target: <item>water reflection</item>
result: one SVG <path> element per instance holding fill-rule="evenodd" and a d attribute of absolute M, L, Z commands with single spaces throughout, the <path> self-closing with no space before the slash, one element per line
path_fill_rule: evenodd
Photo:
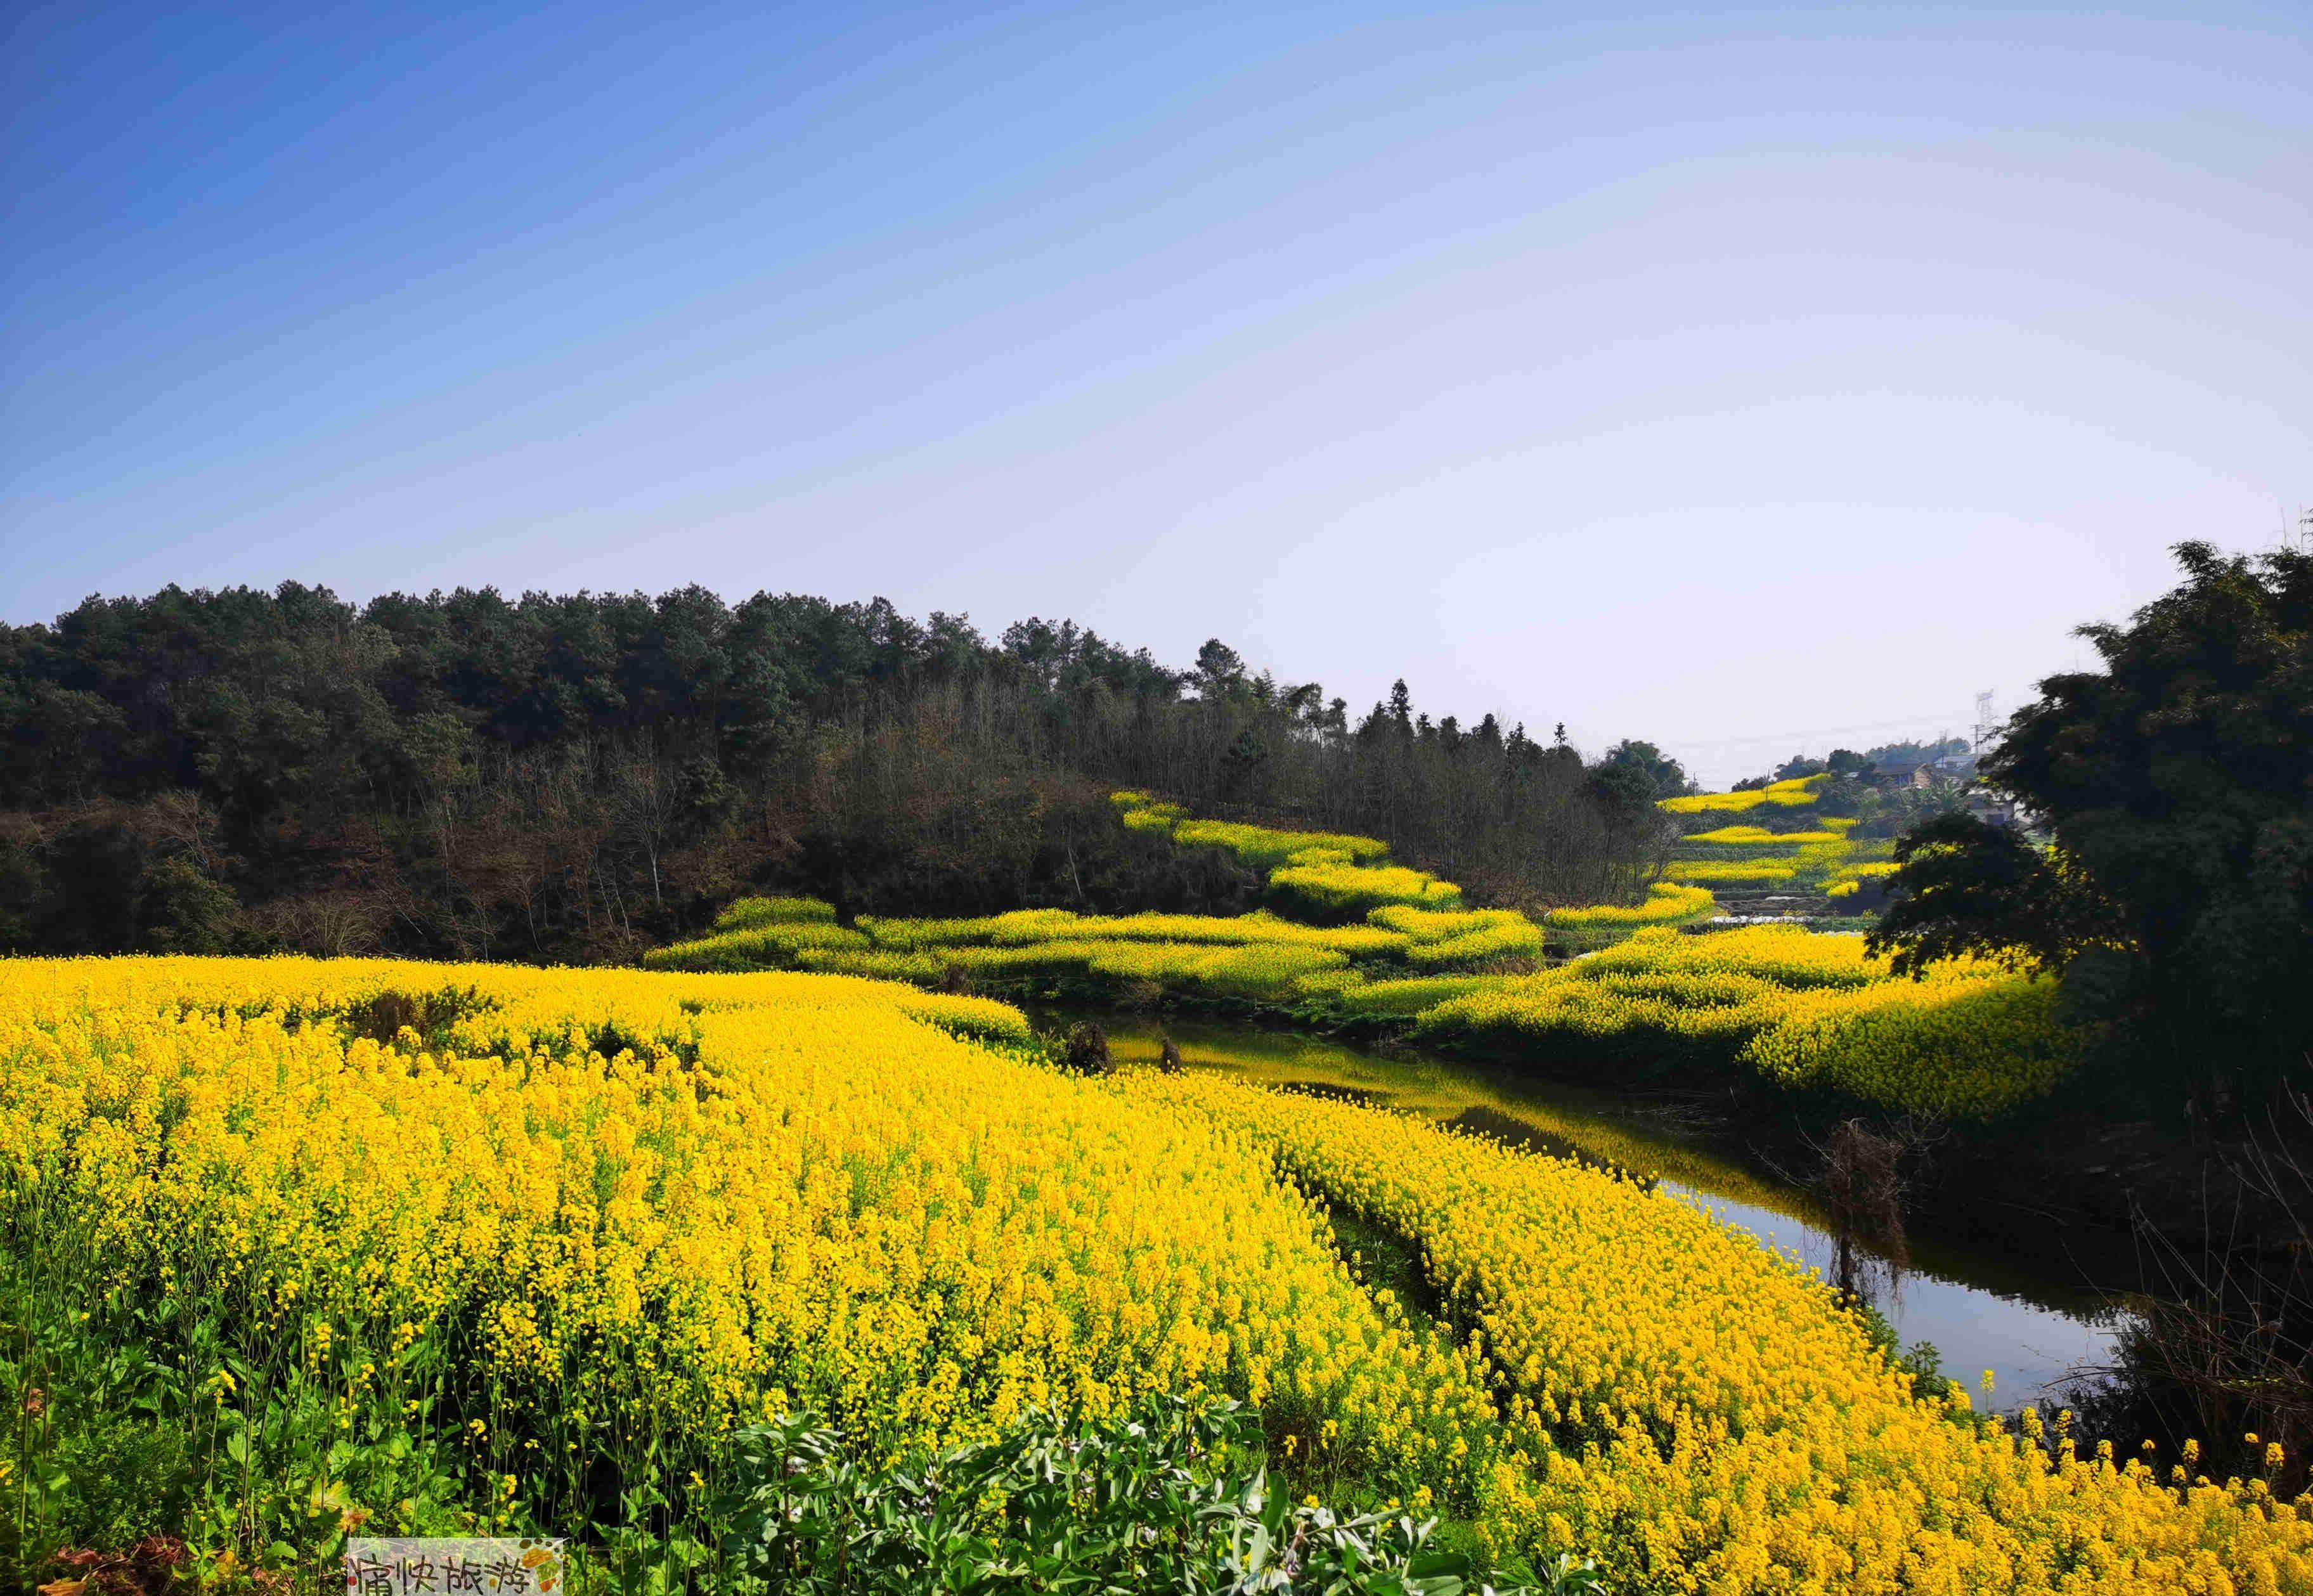
<path fill-rule="evenodd" d="M 1941 1354 L 1944 1371 L 1976 1389 L 1981 1371 L 1992 1370 L 1998 1406 L 2043 1400 L 2074 1365 L 2108 1363 L 2115 1326 L 2102 1299 L 2079 1280 L 2052 1276 L 2046 1268 L 1979 1249 L 1962 1249 L 1922 1240 L 1873 1247 L 1841 1231 L 1813 1192 L 1711 1147 L 1707 1132 L 1716 1116 L 1680 1107 L 1676 1098 L 1643 1103 L 1499 1069 L 1376 1053 L 1318 1038 L 1206 1019 L 1103 1015 L 1118 1063 L 1155 1064 L 1168 1036 L 1188 1067 L 1218 1070 L 1264 1084 L 1390 1107 L 1543 1152 L 1618 1167 L 1858 1293 L 1889 1320 L 1904 1346 L 1928 1341 Z"/>

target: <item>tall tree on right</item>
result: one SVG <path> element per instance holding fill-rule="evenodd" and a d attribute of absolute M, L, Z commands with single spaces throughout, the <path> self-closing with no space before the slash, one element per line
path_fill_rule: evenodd
<path fill-rule="evenodd" d="M 1906 971 L 1964 954 L 1993 956 L 2060 978 L 2076 1013 L 2106 1021 L 2137 1067 L 2206 1111 L 2243 1113 L 2282 1083 L 2313 1072 L 2313 555 L 2296 548 L 2229 559 L 2206 542 L 2185 542 L 2174 550 L 2186 579 L 2125 623 L 2082 627 L 2106 668 L 2049 677 L 1981 763 L 1984 779 L 2017 798 L 2051 842 L 2044 848 L 1963 813 L 1938 817 L 1898 842 L 1897 896 L 1872 939 Z"/>

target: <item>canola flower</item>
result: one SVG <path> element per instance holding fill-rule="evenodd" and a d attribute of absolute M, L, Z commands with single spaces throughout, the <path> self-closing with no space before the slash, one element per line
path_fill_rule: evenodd
<path fill-rule="evenodd" d="M 1266 912 L 1231 917 L 1169 914 L 1085 915 L 1053 908 L 945 921 L 866 917 L 846 929 L 816 900 L 743 900 L 719 920 L 717 931 L 646 955 L 650 968 L 709 970 L 784 968 L 902 981 L 927 987 L 1053 988 L 1288 1006 L 1343 1018 L 1410 1020 L 1424 1040 L 1496 1054 L 1567 1051 L 1607 1063 L 1680 1060 L 1697 1067 L 1734 1065 L 1783 1090 L 1831 1092 L 1886 1107 L 1989 1119 L 2047 1095 L 2077 1066 L 2084 1043 L 2040 992 L 2018 996 L 2017 977 L 1993 965 L 1941 965 L 1926 983 L 1893 983 L 1885 966 L 1863 959 L 1860 942 L 1768 926 L 1708 939 L 1664 939 L 1667 932 L 1719 912 L 1711 886 L 1809 881 L 1839 903 L 1896 867 L 1836 828 L 1789 833 L 1735 825 L 1682 842 L 1729 847 L 1736 858 L 1678 859 L 1641 904 L 1561 907 L 1536 922 L 1513 911 L 1463 909 L 1456 887 L 1399 866 L 1359 862 L 1354 839 L 1257 828 L 1270 851 L 1298 843 L 1271 875 L 1272 895 L 1315 919 L 1364 915 L 1363 923 L 1314 925 Z M 1542 969 L 1545 930 L 1572 947 L 1623 946 L 1562 969 Z M 1797 994 L 1822 985 L 1878 989 L 1851 1000 L 1799 1001 Z M 1121 794 L 1116 807 L 1127 816 L 1159 807 L 1145 794 Z M 1762 856 L 1752 850 L 1763 840 L 1796 846 L 1796 853 Z M 1813 778 L 1778 789 L 1813 792 Z"/>
<path fill-rule="evenodd" d="M 717 930 L 727 930 L 774 924 L 834 923 L 838 917 L 833 905 L 820 899 L 805 896 L 748 896 L 735 900 L 718 915 L 712 927 Z"/>
<path fill-rule="evenodd" d="M 1617 1592 L 2313 1592 L 2313 1522 L 2256 1482 L 2171 1486 L 2148 1469 L 1970 1421 L 1964 1398 L 1922 1402 L 1825 1287 L 1696 1209 L 1619 1177 L 1356 1107 L 1197 1076 L 1075 1080 L 1028 1061 L 1026 1023 L 1006 1005 L 831 976 L 554 971 L 359 960 L 142 958 L 14 962 L 0 995 L 0 1231 L 11 1265 L 46 1272 L 10 1317 L 40 1314 L 101 1360 L 128 1351 L 200 1396 L 157 1421 L 187 1429 L 210 1464 L 188 1530 L 212 1567 L 330 1542 L 357 1511 L 370 1533 L 445 1532 L 481 1512 L 495 1529 L 617 1536 L 622 1495 L 665 1502 L 653 1530 L 707 1546 L 727 1427 L 811 1406 L 880 1454 L 992 1433 L 1033 1406 L 1113 1415 L 1156 1392 L 1227 1391 L 1251 1401 L 1297 1468 L 1459 1514 L 1498 1556 L 1569 1549 L 1601 1560 Z M 1344 1265 L 1328 1212 L 1348 1213 L 1412 1243 L 1444 1319 L 1417 1318 Z M 1859 991 L 1832 954 L 1790 947 L 1780 957 L 1817 995 Z M 411 1459 L 443 1463 L 445 1494 L 406 1488 Z"/>
<path fill-rule="evenodd" d="M 869 940 L 864 933 L 831 923 L 810 920 L 748 924 L 646 951 L 641 961 L 646 969 L 746 971 L 794 964 L 806 949 L 866 949 Z"/>
<path fill-rule="evenodd" d="M 1051 940 L 998 946 L 971 944 L 909 949 L 806 951 L 798 957 L 798 967 L 821 973 L 866 975 L 939 985 L 957 975 L 987 985 L 1041 984 L 1065 978 L 1104 983 L 1156 983 L 1186 992 L 1271 1001 L 1292 1001 L 1305 983 L 1327 975 L 1352 976 L 1346 956 L 1332 949 L 1292 945 L 1166 943 L 1062 938 Z"/>
<path fill-rule="evenodd" d="M 1355 864 L 1347 855 L 1324 850 L 1304 850 L 1269 875 L 1271 897 L 1314 913 L 1327 915 L 1364 914 L 1377 908 L 1395 905 L 1444 910 L 1460 906 L 1461 887 L 1422 871 L 1402 866 Z"/>
<path fill-rule="evenodd" d="M 1064 909 L 1019 911 L 972 920 L 906 920 L 861 916 L 859 929 L 879 947 L 899 948 L 955 948 L 976 945 L 1025 947 L 1055 940 L 1145 941 L 1245 946 L 1267 944 L 1319 948 L 1360 957 L 1388 952 L 1403 945 L 1403 936 L 1381 926 L 1311 926 L 1262 913 L 1236 916 L 1205 916 L 1155 913 L 1115 916 L 1081 915 Z"/>
<path fill-rule="evenodd" d="M 1541 959 L 1546 948 L 1543 930 L 1521 914 L 1505 921 L 1434 941 L 1413 943 L 1403 951 L 1406 961 L 1418 967 L 1444 967 L 1493 965 L 1504 961 L 1532 961 Z"/>
<path fill-rule="evenodd" d="M 1406 966 L 1429 972 L 1531 965 L 1545 953 L 1541 930 L 1516 911 L 1463 911 L 1459 886 L 1386 860 L 1386 848 L 1375 839 L 1198 820 L 1139 789 L 1110 795 L 1123 824 L 1170 830 L 1183 845 L 1224 846 L 1247 862 L 1269 867 L 1269 897 L 1297 919 L 1267 911 L 1233 917 L 1170 914 L 1084 915 L 1060 909 L 1024 910 L 972 918 L 917 919 L 860 916 L 853 927 L 839 925 L 832 907 L 814 899 L 743 899 L 719 916 L 712 931 L 646 954 L 646 968 L 728 972 L 782 968 L 900 980 L 930 987 L 974 981 L 1005 987 L 1060 982 L 1163 988 L 1176 995 L 1292 1004 L 1328 1001 Z"/>
<path fill-rule="evenodd" d="M 0 1230 L 12 1260 L 48 1259 L 44 1293 L 10 1311 L 57 1310 L 78 1336 L 138 1336 L 143 1356 L 187 1361 L 183 1387 L 204 1386 L 195 1422 L 245 1449 L 211 1478 L 223 1506 L 202 1533 L 244 1560 L 330 1532 L 301 1513 L 308 1489 L 370 1513 L 372 1532 L 440 1532 L 457 1505 L 395 1483 L 411 1457 L 449 1457 L 468 1503 L 486 1481 L 494 1521 L 569 1530 L 629 1486 L 702 1513 L 726 1429 L 807 1406 L 881 1451 L 989 1435 L 1033 1406 L 1116 1414 L 1147 1393 L 1225 1391 L 1256 1404 L 1278 1432 L 1323 1437 L 1330 1465 L 1400 1497 L 1421 1491 L 1482 1514 L 1499 1427 L 1464 1354 L 1361 1290 L 1334 1251 L 1323 1215 L 1233 1128 L 1160 1110 L 1016 1058 L 1030 1033 L 1008 1006 L 840 977 L 576 972 L 360 961 L 157 959 L 13 962 L 0 998 Z M 434 1035 L 402 1027 L 380 1041 L 378 1015 L 447 1013 Z M 284 1450 L 300 1423 L 321 1432 L 298 1467 Z M 123 1312 L 145 1301 L 176 1304 L 165 1321 Z M 355 1433 L 403 1442 L 338 1446 Z"/>
<path fill-rule="evenodd" d="M 2080 1458 L 2071 1444 L 1971 1421 L 1966 1396 L 1923 1400 L 1824 1284 L 1689 1204 L 1596 1169 L 1513 1151 L 1353 1105 L 1262 1091 L 1217 1076 L 1135 1079 L 1130 1091 L 1254 1131 L 1294 1179 L 1417 1245 L 1464 1345 L 1500 1395 L 1511 1455 L 1495 1467 L 1495 1512 L 1481 1527 L 1499 1546 L 1571 1545 L 1597 1558 L 1615 1592 L 2300 1592 L 2313 1587 L 2313 1500 L 2276 1502 L 2260 1481 L 2171 1486 L 2142 1462 Z"/>
<path fill-rule="evenodd" d="M 1811 843 L 1825 844 L 1843 842 L 1843 833 L 1827 829 L 1780 833 L 1755 825 L 1734 824 L 1691 834 L 1682 839 L 1682 844 L 1710 845 L 1743 848 L 1787 846 Z"/>
<path fill-rule="evenodd" d="M 1921 981 L 1894 977 L 1885 961 L 1867 957 L 1861 939 L 1768 924 L 1696 936 L 1650 928 L 1608 949 L 1535 974 L 1493 978 L 1419 1012 L 1416 1035 L 1494 1053 L 1543 1051 L 1614 1063 L 1655 1063 L 1669 1057 L 1703 1065 L 1734 1063 L 1787 1090 L 1829 1090 L 1890 1108 L 1988 1119 L 2050 1093 L 2081 1062 L 2087 1037 L 2058 1018 L 2052 983 L 2036 983 L 1992 961 L 1961 960 L 1937 965 Z"/>
<path fill-rule="evenodd" d="M 1424 966 L 1480 961 L 1512 952 L 1518 939 L 1497 928 L 1417 949 L 1406 933 L 1378 924 L 1313 926 L 1262 913 L 1230 917 L 1152 913 L 1119 916 L 1081 915 L 1065 910 L 1033 910 L 972 919 L 910 920 L 861 916 L 856 930 L 825 925 L 754 927 L 680 942 L 645 956 L 648 968 L 707 970 L 788 968 L 905 981 L 937 988 L 956 976 L 996 987 L 1068 979 L 1110 986 L 1153 983 L 1183 995 L 1290 1003 L 1360 985 L 1364 978 L 1350 961 L 1410 959 Z"/>
<path fill-rule="evenodd" d="M 1690 795 L 1658 800 L 1658 807 L 1673 815 L 1741 814 L 1767 805 L 1783 809 L 1815 805 L 1828 777 L 1821 775 L 1773 781 L 1763 788 L 1723 793 Z"/>
<path fill-rule="evenodd" d="M 1280 1002 L 1357 983 L 1347 954 L 1335 948 L 1294 942 L 1260 941 L 1242 945 L 1088 939 L 1060 939 L 1015 946 L 953 948 L 942 950 L 943 967 L 959 969 L 973 979 L 999 983 L 1078 976 L 1113 983 L 1151 983 L 1201 995 Z"/>
<path fill-rule="evenodd" d="M 1266 871 L 1287 865 L 1295 855 L 1315 848 L 1345 855 L 1350 861 L 1362 864 L 1385 860 L 1388 845 L 1376 839 L 1357 835 L 1280 829 L 1247 824 L 1191 818 L 1179 823 L 1172 833 L 1176 844 L 1188 847 L 1215 847 L 1226 850 L 1245 865 Z"/>
<path fill-rule="evenodd" d="M 1684 796 L 1658 800 L 1658 807 L 1673 815 L 1742 814 L 1764 807 L 1793 808 L 1814 804 L 1819 796 L 1813 791 L 1782 792 L 1762 789 L 1748 789 L 1737 792 Z"/>
<path fill-rule="evenodd" d="M 1145 792 L 1130 789 L 1121 789 L 1110 794 L 1112 805 L 1119 811 L 1121 822 L 1128 830 L 1170 835 L 1178 823 L 1187 816 L 1187 811 L 1180 806 L 1157 800 Z"/>
<path fill-rule="evenodd" d="M 1484 974 L 1442 974 L 1365 982 L 1332 994 L 1332 1005 L 1342 1013 L 1361 1017 L 1414 1017 L 1446 1001 L 1487 988 L 1500 978 Z"/>
<path fill-rule="evenodd" d="M 1179 844 L 1227 847 L 1241 861 L 1268 870 L 1269 899 L 1279 910 L 1298 918 L 1335 923 L 1357 915 L 1404 934 L 1399 951 L 1411 963 L 1430 970 L 1540 959 L 1547 945 L 1532 921 L 1514 911 L 1464 911 L 1461 887 L 1426 872 L 1388 862 L 1386 845 L 1376 839 L 1202 820 L 1183 820 L 1172 832 Z M 1708 896 L 1657 895 L 1645 904 L 1566 910 L 1544 917 L 1545 922 L 1563 931 L 1581 930 L 1580 942 L 1602 941 L 1638 925 L 1676 922 L 1709 913 Z M 1459 913 L 1486 915 L 1456 927 L 1454 936 L 1418 934 L 1435 920 L 1393 921 L 1388 914 L 1434 916 Z M 1146 811 L 1156 801 L 1144 792 L 1129 790 L 1111 796 L 1126 817 Z"/>
<path fill-rule="evenodd" d="M 1746 1044 L 1741 1061 L 1779 1085 L 1796 1089 L 1828 1089 L 1893 1108 L 1981 1119 L 1991 1119 L 2050 1092 L 2082 1062 L 2086 1037 L 2059 1018 L 2056 984 L 1990 968 L 1939 969 L 1928 981 L 1882 980 L 1860 988 L 1794 993 L 1779 1003 L 1775 1021 Z"/>
<path fill-rule="evenodd" d="M 1425 908 L 1404 904 L 1377 907 L 1368 913 L 1368 923 L 1402 934 L 1406 939 L 1402 957 L 1416 967 L 1437 968 L 1491 964 L 1505 960 L 1538 960 L 1546 949 L 1542 930 L 1528 917 L 1514 910 L 1462 910 Z"/>
<path fill-rule="evenodd" d="M 1377 839 L 1350 834 L 1284 829 L 1241 823 L 1188 818 L 1174 806 L 1159 805 L 1144 793 L 1129 791 L 1111 796 L 1129 826 L 1139 816 L 1165 811 L 1166 826 L 1176 846 L 1224 848 L 1244 865 L 1265 871 L 1271 902 L 1303 915 L 1339 921 L 1391 904 L 1443 910 L 1460 906 L 1461 888 L 1425 872 L 1388 862 L 1388 845 Z"/>
<path fill-rule="evenodd" d="M 1859 895 L 1867 885 L 1883 882 L 1901 868 L 1892 860 L 1863 861 L 1842 865 L 1825 879 L 1823 887 L 1825 895 L 1835 899 Z"/>
<path fill-rule="evenodd" d="M 1683 923 L 1711 914 L 1717 910 L 1714 897 L 1708 888 L 1668 881 L 1654 883 L 1645 902 L 1636 905 L 1603 905 L 1554 909 L 1546 913 L 1545 923 L 1552 927 L 1577 928 L 1656 927 Z"/>
<path fill-rule="evenodd" d="M 1515 912 L 1383 904 L 1356 925 L 1313 926 L 1265 913 L 1230 917 L 1150 913 L 1109 917 L 1045 909 L 963 920 L 861 920 L 857 930 L 833 925 L 807 905 L 770 924 L 751 909 L 744 925 L 646 955 L 651 967 L 721 971 L 775 967 L 908 982 L 923 987 L 1064 988 L 1281 1006 L 1347 1019 L 1408 1021 L 1425 1042 L 1499 1056 L 1569 1055 L 1611 1065 L 1680 1062 L 1697 1069 L 1736 1068 L 1780 1090 L 1830 1093 L 1894 1110 L 1993 1119 L 2048 1096 L 2080 1065 L 2087 1037 L 2058 1018 L 2052 991 L 1991 962 L 1939 964 L 1924 981 L 1897 980 L 1858 939 L 1772 925 L 1683 937 L 1673 929 L 1717 911 L 1707 886 L 1666 881 L 1640 905 L 1556 910 L 1545 918 L 1550 935 L 1618 944 L 1557 968 L 1540 968 L 1544 929 Z M 1854 880 L 1885 875 L 1892 860 L 1844 864 Z M 1843 856 L 1846 842 L 1808 845 Z"/>
<path fill-rule="evenodd" d="M 1511 910 L 1435 909 L 1412 905 L 1386 905 L 1373 910 L 1367 917 L 1370 923 L 1400 933 L 1416 946 L 1455 939 L 1471 933 L 1497 929 L 1524 921 L 1526 917 Z"/>
<path fill-rule="evenodd" d="M 819 898 L 748 896 L 735 900 L 717 916 L 708 935 L 647 951 L 641 961 L 646 968 L 742 971 L 793 964 L 804 949 L 864 948 L 868 941 L 863 934 L 838 926 L 835 907 Z"/>
<path fill-rule="evenodd" d="M 1666 877 L 1671 882 L 1707 886 L 1759 883 L 1774 884 L 1790 881 L 1798 872 L 1799 860 L 1794 856 L 1755 860 L 1674 860 L 1667 867 Z"/>

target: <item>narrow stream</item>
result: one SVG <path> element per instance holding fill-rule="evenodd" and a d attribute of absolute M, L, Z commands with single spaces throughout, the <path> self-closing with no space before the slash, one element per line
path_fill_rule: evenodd
<path fill-rule="evenodd" d="M 1359 1098 L 1554 1153 L 1605 1161 L 1648 1178 L 1833 1281 L 1841 1280 L 1842 1249 L 1819 1202 L 1807 1188 L 1719 1145 L 1715 1121 L 1665 1103 L 1629 1098 L 1496 1068 L 1369 1050 L 1294 1033 L 1209 1018 L 1100 1012 L 1118 1063 L 1154 1064 L 1168 1036 L 1190 1068 L 1216 1070 L 1271 1086 Z M 2005 1410 L 2055 1398 L 2054 1387 L 2076 1366 L 2108 1364 L 2118 1316 L 2080 1270 L 1913 1239 L 1904 1268 L 1862 1248 L 1847 1252 L 1845 1281 L 1889 1320 L 1905 1348 L 1924 1340 L 1939 1350 L 1945 1374 L 1963 1380 L 1982 1405 L 1981 1372 L 1993 1374 L 1992 1404 Z"/>

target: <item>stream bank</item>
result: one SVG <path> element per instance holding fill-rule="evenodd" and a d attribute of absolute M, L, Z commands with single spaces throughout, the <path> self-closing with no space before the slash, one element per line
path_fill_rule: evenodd
<path fill-rule="evenodd" d="M 2005 1213 L 1999 1204 L 1967 1214 L 1940 1188 L 1894 1245 L 1841 1225 L 1789 1143 L 1764 1137 L 1737 1101 L 1664 1084 L 1608 1090 L 1555 1079 L 1532 1069 L 1445 1059 L 1385 1045 L 1343 1041 L 1236 1018 L 1192 1012 L 1139 1013 L 1069 1006 L 1034 1009 L 1041 1026 L 1055 1029 L 1085 1018 L 1103 1026 L 1117 1064 L 1156 1066 L 1170 1040 L 1186 1068 L 1218 1071 L 1261 1085 L 1365 1101 L 1541 1151 L 1613 1166 L 1699 1206 L 1858 1295 L 1890 1322 L 1903 1347 L 1928 1341 L 1941 1354 L 1943 1371 L 1977 1389 L 1981 1371 L 1993 1371 L 1992 1402 L 2003 1408 L 2056 1400 L 2072 1371 L 2109 1362 L 2134 1255 L 2125 1230 Z"/>

